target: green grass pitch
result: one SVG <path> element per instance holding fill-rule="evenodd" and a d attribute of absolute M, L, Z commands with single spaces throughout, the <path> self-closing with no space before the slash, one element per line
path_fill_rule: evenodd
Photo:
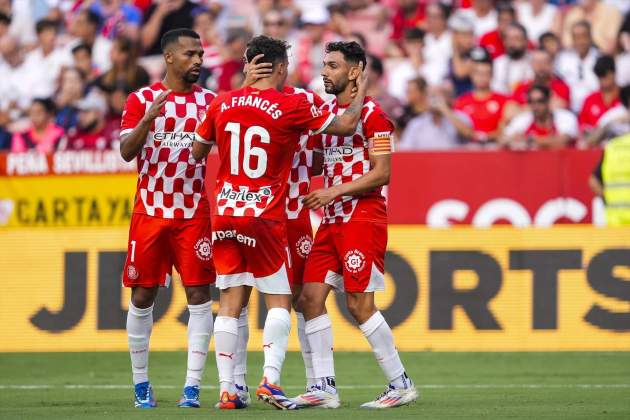
<path fill-rule="evenodd" d="M 151 380 L 155 388 L 159 407 L 153 410 L 138 410 L 133 408 L 128 353 L 0 353 L 0 419 L 28 419 L 35 418 L 58 419 L 165 419 L 222 417 L 227 418 L 277 419 L 286 416 L 302 419 L 388 418 L 395 419 L 630 419 L 630 352 L 476 353 L 415 352 L 401 354 L 408 371 L 420 390 L 421 398 L 418 403 L 407 407 L 381 411 L 371 411 L 358 408 L 361 403 L 371 399 L 383 390 L 385 381 L 371 353 L 336 353 L 337 379 L 343 406 L 336 410 L 300 410 L 296 412 L 280 412 L 257 401 L 247 410 L 220 412 L 212 407 L 217 398 L 215 364 L 211 353 L 205 377 L 206 388 L 202 390 L 202 409 L 176 409 L 175 402 L 179 396 L 184 377 L 186 356 L 184 352 L 152 352 L 150 362 Z M 289 353 L 286 360 L 283 382 L 290 396 L 303 390 L 303 366 L 299 353 Z M 250 388 L 259 380 L 262 353 L 249 353 Z"/>

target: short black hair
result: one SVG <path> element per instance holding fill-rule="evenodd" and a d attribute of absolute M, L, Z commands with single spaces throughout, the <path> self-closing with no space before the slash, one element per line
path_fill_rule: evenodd
<path fill-rule="evenodd" d="M 552 32 L 548 31 L 540 35 L 538 41 L 539 41 L 539 45 L 541 45 L 548 39 L 553 39 L 559 42 L 560 42 L 560 40 L 558 36 Z"/>
<path fill-rule="evenodd" d="M 411 28 L 409 28 L 404 31 L 404 37 L 403 35 L 404 40 L 418 40 L 423 42 L 424 41 L 425 33 L 422 29 L 415 27 Z"/>
<path fill-rule="evenodd" d="M 33 99 L 32 104 L 36 104 L 34 103 L 40 104 L 43 106 L 47 113 L 53 115 L 56 111 L 56 107 L 54 101 L 50 98 L 37 98 Z"/>
<path fill-rule="evenodd" d="M 101 17 L 99 14 L 94 11 L 90 9 L 83 11 L 86 15 L 87 21 L 93 26 L 97 27 L 97 28 L 101 26 L 101 21 L 102 23 Z"/>
<path fill-rule="evenodd" d="M 331 42 L 326 45 L 325 52 L 328 53 L 336 51 L 340 52 L 344 57 L 344 59 L 348 62 L 355 64 L 363 63 L 363 67 L 364 69 L 367 63 L 366 52 L 358 43 L 354 41 L 347 42 L 341 41 L 336 42 Z"/>
<path fill-rule="evenodd" d="M 442 15 L 445 20 L 448 20 L 453 11 L 453 7 L 450 5 L 443 2 L 435 2 L 437 3 L 432 3 L 439 8 Z"/>
<path fill-rule="evenodd" d="M 595 74 L 599 79 L 605 76 L 610 73 L 614 73 L 616 70 L 615 60 L 612 56 L 608 55 L 605 55 L 598 57 L 595 64 L 593 69 Z"/>
<path fill-rule="evenodd" d="M 514 18 L 516 18 L 516 11 L 514 7 L 509 3 L 501 3 L 496 6 L 497 15 L 498 14 L 504 13 L 508 13 Z"/>
<path fill-rule="evenodd" d="M 88 53 L 88 55 L 92 56 L 92 49 L 88 44 L 84 43 L 81 43 L 73 47 L 71 51 L 73 55 L 80 51 L 84 51 Z"/>
<path fill-rule="evenodd" d="M 200 35 L 191 29 L 187 28 L 178 28 L 167 31 L 161 38 L 160 46 L 163 53 L 169 45 L 178 41 L 180 37 L 186 37 L 196 39 L 200 39 Z"/>
<path fill-rule="evenodd" d="M 524 25 L 523 25 L 518 22 L 513 22 L 509 24 L 508 27 L 514 28 L 520 31 L 526 40 L 527 39 L 528 39 L 527 29 L 526 29 Z"/>
<path fill-rule="evenodd" d="M 551 92 L 550 88 L 544 85 L 540 84 L 533 84 L 528 90 L 528 97 L 530 96 L 532 92 L 537 91 L 541 92 L 542 93 L 545 100 L 545 101 L 549 101 L 549 100 L 551 96 Z"/>
<path fill-rule="evenodd" d="M 369 53 L 368 58 L 369 66 L 370 70 L 377 74 L 380 77 L 382 77 L 384 73 L 384 66 L 382 60 L 378 57 L 374 55 L 370 54 Z"/>
<path fill-rule="evenodd" d="M 48 29 L 52 29 L 56 31 L 58 27 L 56 21 L 49 19 L 40 19 L 36 24 L 36 33 L 39 34 Z"/>
<path fill-rule="evenodd" d="M 11 19 L 10 15 L 8 15 L 2 12 L 0 12 L 0 24 L 10 25 L 11 21 Z"/>
<path fill-rule="evenodd" d="M 270 63 L 274 66 L 277 64 L 288 60 L 288 50 L 290 46 L 286 41 L 263 35 L 259 35 L 249 40 L 245 54 L 246 62 L 251 62 L 255 56 L 262 54 L 263 56 L 257 63 Z"/>
<path fill-rule="evenodd" d="M 580 27 L 580 26 L 584 28 L 588 31 L 589 34 L 592 34 L 592 28 L 590 22 L 586 20 L 580 20 L 572 25 L 571 29 L 571 33 L 573 33 L 573 31 L 576 27 Z"/>

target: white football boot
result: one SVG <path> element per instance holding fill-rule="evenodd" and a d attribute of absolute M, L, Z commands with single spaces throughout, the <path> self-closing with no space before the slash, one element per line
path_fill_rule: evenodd
<path fill-rule="evenodd" d="M 388 389 L 378 396 L 372 401 L 367 402 L 361 405 L 361 408 L 377 409 L 392 408 L 407 405 L 414 402 L 418 399 L 418 392 L 412 382 L 409 387 L 403 388 L 395 388 L 391 385 L 388 386 Z"/>

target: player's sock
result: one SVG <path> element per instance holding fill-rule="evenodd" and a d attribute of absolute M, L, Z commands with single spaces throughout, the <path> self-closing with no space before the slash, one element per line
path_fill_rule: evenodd
<path fill-rule="evenodd" d="M 313 370 L 312 357 L 311 349 L 306 336 L 305 329 L 305 320 L 303 314 L 299 312 L 296 312 L 297 320 L 297 328 L 301 351 L 304 363 L 307 381 L 307 389 L 316 384 L 317 380 L 315 377 Z"/>
<path fill-rule="evenodd" d="M 236 318 L 221 316 L 217 316 L 214 327 L 216 360 L 220 384 L 220 392 L 222 393 L 226 391 L 231 394 L 235 394 L 234 379 L 234 366 L 238 335 L 238 319 Z"/>
<path fill-rule="evenodd" d="M 136 308 L 131 301 L 129 307 L 126 326 L 131 360 L 133 380 L 134 384 L 142 383 L 148 381 L 149 344 L 153 323 L 153 305 L 147 308 Z"/>
<path fill-rule="evenodd" d="M 395 346 L 392 331 L 381 313 L 378 311 L 364 323 L 359 326 L 361 330 L 371 346 L 374 354 L 383 372 L 392 386 L 399 388 L 407 388 L 409 384 L 405 381 L 410 381 L 401 362 L 398 352 Z"/>
<path fill-rule="evenodd" d="M 291 327 L 291 320 L 289 311 L 283 308 L 271 308 L 268 312 L 265 322 L 263 333 L 264 367 L 264 375 L 271 384 L 280 384 L 280 375 L 285 357 L 288 344 L 288 339 Z"/>
<path fill-rule="evenodd" d="M 247 360 L 247 349 L 249 337 L 248 318 L 248 308 L 245 306 L 242 310 L 238 320 L 238 335 L 237 348 L 235 358 L 234 378 L 235 384 L 241 387 L 246 386 Z"/>
<path fill-rule="evenodd" d="M 207 356 L 209 344 L 212 335 L 213 317 L 211 308 L 212 300 L 200 305 L 188 305 L 190 315 L 188 323 L 188 351 L 187 372 L 185 386 L 199 386 L 202 378 Z"/>
<path fill-rule="evenodd" d="M 332 393 L 336 393 L 334 381 L 335 373 L 334 369 L 332 325 L 328 314 L 323 314 L 305 323 L 305 332 L 311 349 L 312 363 L 314 375 L 317 379 L 319 385 L 322 389 Z"/>

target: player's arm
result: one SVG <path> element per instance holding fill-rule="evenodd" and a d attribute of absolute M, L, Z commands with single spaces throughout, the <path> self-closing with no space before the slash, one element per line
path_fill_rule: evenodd
<path fill-rule="evenodd" d="M 128 134 L 121 136 L 120 149 L 120 153 L 123 159 L 128 162 L 134 159 L 141 151 L 145 143 L 152 124 L 155 119 L 162 111 L 167 100 L 168 95 L 171 93 L 171 90 L 166 90 L 159 95 L 148 110 L 133 129 Z"/>
<path fill-rule="evenodd" d="M 340 196 L 355 195 L 359 195 L 374 190 L 379 187 L 389 184 L 391 171 L 391 139 L 388 135 L 387 137 L 370 139 L 371 146 L 369 151 L 371 168 L 368 173 L 351 182 L 337 185 L 327 189 L 318 189 L 308 194 L 304 200 L 304 204 L 311 209 L 318 209 L 328 204 Z"/>
<path fill-rule="evenodd" d="M 358 70 L 359 73 L 355 79 L 356 87 L 357 88 L 356 93 L 351 103 L 342 115 L 336 115 L 322 132 L 327 134 L 343 136 L 350 136 L 354 133 L 361 117 L 362 110 L 367 89 L 367 72 L 364 71 L 362 62 Z"/>
<path fill-rule="evenodd" d="M 211 105 L 204 119 L 195 132 L 195 138 L 193 142 L 191 154 L 195 160 L 199 161 L 205 158 L 210 151 L 214 142 L 214 122 L 213 118 L 214 112 L 210 110 L 212 106 Z"/>

